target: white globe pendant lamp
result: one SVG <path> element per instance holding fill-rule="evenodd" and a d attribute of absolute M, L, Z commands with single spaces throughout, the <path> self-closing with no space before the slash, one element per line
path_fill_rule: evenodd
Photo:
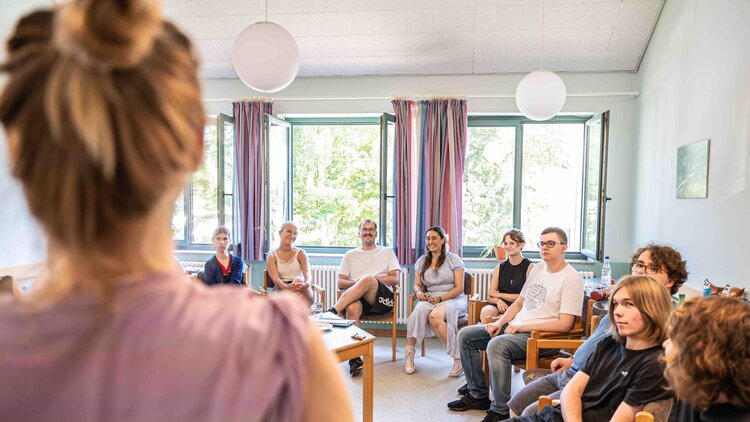
<path fill-rule="evenodd" d="M 559 113 L 564 105 L 566 98 L 566 86 L 560 77 L 553 72 L 545 70 L 538 70 L 530 73 L 523 78 L 519 84 L 516 91 L 516 105 L 523 115 L 534 121 L 542 121 L 547 120 Z"/>
<path fill-rule="evenodd" d="M 231 63 L 239 78 L 248 86 L 257 91 L 266 93 L 277 92 L 287 87 L 295 78 L 299 69 L 299 49 L 292 35 L 278 24 L 267 21 L 267 1 L 266 3 L 266 21 L 253 24 L 244 29 L 235 40 L 231 57 Z"/>
<path fill-rule="evenodd" d="M 567 93 L 565 84 L 559 76 L 551 71 L 543 70 L 544 50 L 544 1 L 542 0 L 542 25 L 540 69 L 532 72 L 527 75 L 522 79 L 517 88 L 515 97 L 517 106 L 520 112 L 529 119 L 536 121 L 542 121 L 547 120 L 553 117 L 561 111 L 565 103 Z"/>

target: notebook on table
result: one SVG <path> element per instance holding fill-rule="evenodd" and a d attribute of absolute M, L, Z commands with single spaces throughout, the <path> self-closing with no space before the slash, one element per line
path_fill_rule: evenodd
<path fill-rule="evenodd" d="M 327 323 L 329 323 L 335 327 L 347 327 L 354 324 L 355 320 L 346 319 L 342 319 L 342 318 L 330 312 L 324 312 L 316 321 Z"/>

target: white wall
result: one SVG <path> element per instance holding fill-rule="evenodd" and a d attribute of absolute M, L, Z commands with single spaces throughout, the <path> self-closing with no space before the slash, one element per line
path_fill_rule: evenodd
<path fill-rule="evenodd" d="M 12 267 L 41 262 L 46 258 L 46 240 L 39 227 L 29 212 L 21 189 L 19 184 L 10 174 L 7 162 L 7 155 L 6 140 L 4 131 L 0 129 L 0 245 L 0 269 L 7 267 Z M 1 269 L 0 274 L 5 274 Z"/>
<path fill-rule="evenodd" d="M 276 114 L 377 113 L 393 111 L 389 99 L 324 101 L 290 101 L 283 98 L 340 97 L 385 97 L 425 95 L 513 95 L 518 83 L 524 75 L 471 75 L 467 76 L 409 76 L 341 78 L 299 78 L 286 89 L 273 95 Z M 614 96 L 592 97 L 568 97 L 563 113 L 593 113 L 611 110 L 608 193 L 613 199 L 607 208 L 605 252 L 616 261 L 628 261 L 634 246 L 632 208 L 633 157 L 635 152 L 637 99 L 629 96 Z M 625 92 L 638 91 L 638 76 L 632 73 L 583 73 L 579 74 L 562 74 L 569 94 Z M 269 97 L 253 91 L 236 79 L 227 80 L 203 80 L 204 96 L 208 112 L 232 114 L 231 101 L 216 100 L 257 96 Z M 468 98 L 469 113 L 518 114 L 513 97 L 486 99 Z"/>
<path fill-rule="evenodd" d="M 29 213 L 20 187 L 10 174 L 7 163 L 7 153 L 4 129 L 0 129 L 0 269 L 7 267 L 12 267 L 41 262 L 46 258 L 46 243 L 41 231 Z M 0 16 L 0 38 L 2 42 L 0 50 L 0 62 L 4 62 L 6 57 L 5 48 L 5 41 L 15 26 L 17 19 L 35 9 L 42 7 L 52 7 L 53 3 L 49 0 L 4 0 L 1 7 L 3 12 Z M 0 78 L 0 90 L 4 85 L 6 78 L 3 74 Z"/>
<path fill-rule="evenodd" d="M 705 277 L 720 285 L 730 284 L 750 287 L 745 260 L 750 249 L 750 200 L 748 191 L 750 179 L 748 172 L 750 131 L 750 0 L 668 0 L 663 11 L 639 73 L 642 94 L 639 99 L 639 131 L 636 155 L 635 212 L 634 234 L 636 243 L 644 243 L 651 240 L 668 241 L 680 250 L 687 260 L 690 273 L 689 284 L 697 288 Z M 709 187 L 707 199 L 676 200 L 676 151 L 679 146 L 710 137 Z"/>

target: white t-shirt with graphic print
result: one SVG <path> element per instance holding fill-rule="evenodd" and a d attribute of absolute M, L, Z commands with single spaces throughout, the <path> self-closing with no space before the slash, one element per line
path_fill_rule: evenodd
<path fill-rule="evenodd" d="M 373 250 L 363 250 L 361 247 L 347 251 L 342 260 L 339 273 L 347 276 L 351 280 L 356 281 L 368 275 L 385 275 L 394 270 L 400 270 L 400 266 L 397 258 L 392 248 L 380 246 L 376 246 Z"/>
<path fill-rule="evenodd" d="M 569 263 L 560 271 L 553 273 L 549 272 L 546 262 L 542 261 L 534 266 L 520 294 L 525 299 L 522 307 L 510 324 L 516 326 L 531 324 L 538 324 L 558 320 L 561 313 L 570 314 L 576 316 L 581 316 L 583 303 L 584 293 L 581 276 Z"/>

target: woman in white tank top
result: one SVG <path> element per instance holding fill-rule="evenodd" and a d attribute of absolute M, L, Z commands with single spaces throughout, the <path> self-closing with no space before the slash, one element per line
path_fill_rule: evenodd
<path fill-rule="evenodd" d="M 268 274 L 277 289 L 282 290 L 287 290 L 299 294 L 307 299 L 311 304 L 313 299 L 310 278 L 310 272 L 309 261 L 305 251 L 293 245 L 299 232 L 297 226 L 292 222 L 284 222 L 279 231 L 280 239 L 280 243 L 278 247 L 269 253 L 267 260 L 267 266 Z"/>

